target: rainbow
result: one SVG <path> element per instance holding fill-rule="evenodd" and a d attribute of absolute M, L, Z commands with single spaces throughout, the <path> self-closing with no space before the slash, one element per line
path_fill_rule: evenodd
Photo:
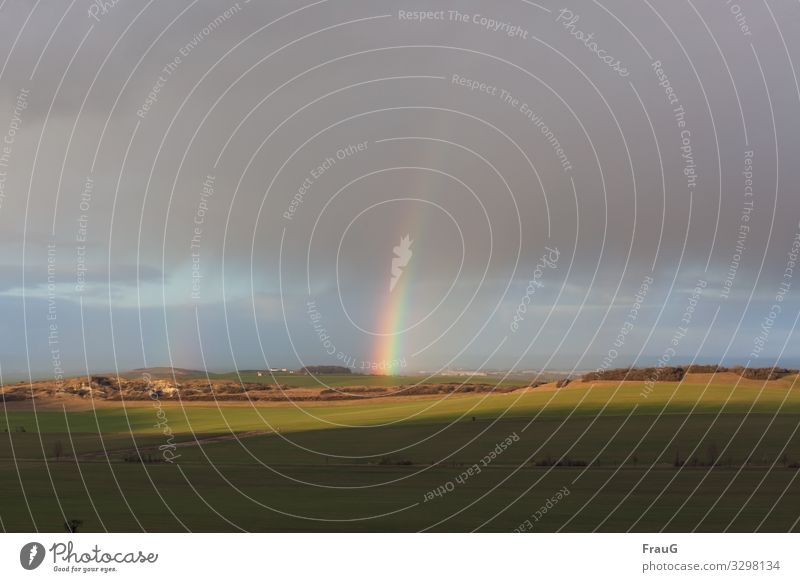
<path fill-rule="evenodd" d="M 405 271 L 413 254 L 412 246 L 413 240 L 406 234 L 394 248 L 394 256 L 392 260 L 391 277 L 387 296 L 379 319 L 378 330 L 379 335 L 374 360 L 375 372 L 388 375 L 395 375 L 400 372 L 403 346 L 402 338 L 409 307 L 409 287 L 403 279 L 409 277 Z"/>
<path fill-rule="evenodd" d="M 403 329 L 409 306 L 407 285 L 400 285 L 394 293 L 389 293 L 381 313 L 378 330 L 379 334 L 373 363 L 377 366 L 373 373 L 389 375 L 396 375 L 400 373 L 403 348 Z"/>
<path fill-rule="evenodd" d="M 405 366 L 403 337 L 408 331 L 408 315 L 410 302 L 409 268 L 406 261 L 403 275 L 394 288 L 389 287 L 387 296 L 383 303 L 378 321 L 377 338 L 373 361 L 377 368 L 373 373 L 397 376 Z M 429 165 L 432 169 L 441 166 L 437 162 L 445 156 L 444 151 L 439 144 L 431 147 L 429 141 L 421 138 L 420 158 L 432 161 Z M 408 225 L 411 232 L 422 236 L 427 221 L 424 215 L 402 217 L 396 216 L 397 222 Z M 456 123 L 443 115 L 436 115 L 434 119 L 433 134 L 447 131 Z M 416 172 L 421 172 L 412 191 L 417 192 L 425 192 L 426 181 L 422 176 L 424 168 L 418 168 Z M 416 140 L 420 138 L 396 138 L 402 140 L 407 139 Z M 395 258 L 398 258 L 397 247 L 395 247 Z M 415 237 L 405 236 L 411 240 Z"/>

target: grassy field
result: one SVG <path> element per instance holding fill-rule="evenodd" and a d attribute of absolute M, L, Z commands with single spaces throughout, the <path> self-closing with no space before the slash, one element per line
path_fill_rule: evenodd
<path fill-rule="evenodd" d="M 766 383 L 719 377 L 710 384 L 701 376 L 680 383 L 659 383 L 644 397 L 644 382 L 573 384 L 564 389 L 426 399 L 382 400 L 259 407 L 163 404 L 160 413 L 153 403 L 85 411 L 7 409 L 0 416 L 0 425 L 10 431 L 0 435 L 0 526 L 9 531 L 60 531 L 65 517 L 84 520 L 84 531 L 421 531 L 511 531 L 527 521 L 533 531 L 692 531 L 799 531 L 800 400 L 792 377 Z M 138 463 L 131 459 L 161 458 L 158 446 L 198 440 L 200 445 L 175 447 L 175 463 Z M 558 490 L 570 492 L 553 502 Z M 166 425 L 174 436 L 164 435 Z"/>

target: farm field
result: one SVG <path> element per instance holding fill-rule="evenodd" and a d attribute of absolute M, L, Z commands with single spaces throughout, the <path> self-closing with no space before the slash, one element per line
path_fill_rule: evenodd
<path fill-rule="evenodd" d="M 800 401 L 793 376 L 766 382 L 723 375 L 697 375 L 680 382 L 575 382 L 559 390 L 550 385 L 503 394 L 481 394 L 292 405 L 265 405 L 163 402 L 158 410 L 151 401 L 86 410 L 7 404 L 0 418 L 0 500 L 0 521 L 5 531 L 61 531 L 65 519 L 81 519 L 83 531 L 514 531 L 528 520 L 531 531 L 797 531 L 800 514 Z M 158 462 L 165 447 L 175 456 L 173 463 Z"/>

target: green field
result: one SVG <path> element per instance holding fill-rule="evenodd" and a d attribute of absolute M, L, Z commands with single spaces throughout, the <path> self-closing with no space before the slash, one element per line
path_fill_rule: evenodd
<path fill-rule="evenodd" d="M 771 382 L 715 383 L 658 383 L 647 397 L 642 396 L 643 383 L 589 385 L 575 382 L 564 390 L 441 398 L 264 407 L 164 404 L 162 416 L 174 436 L 171 442 L 202 440 L 199 445 L 177 447 L 175 463 L 139 463 L 131 460 L 160 458 L 158 447 L 167 443 L 152 404 L 76 412 L 7 410 L 0 414 L 0 457 L 0 524 L 6 531 L 60 531 L 65 518 L 83 520 L 82 531 L 421 531 L 512 531 L 528 519 L 533 531 L 723 531 L 797 531 L 800 514 L 800 400 L 792 377 Z M 543 513 L 535 513 L 563 487 L 570 492 Z M 511 434 L 520 438 L 492 457 L 491 451 Z M 429 494 L 441 486 L 443 495 Z"/>

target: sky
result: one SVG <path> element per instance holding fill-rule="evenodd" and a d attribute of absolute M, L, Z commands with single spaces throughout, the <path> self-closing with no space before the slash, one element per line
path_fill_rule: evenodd
<path fill-rule="evenodd" d="M 672 2 L 408 2 L 331 0 L 311 2 L 63 2 L 5 0 L 0 5 L 0 367 L 4 380 L 166 366 L 220 370 L 338 364 L 366 372 L 493 368 L 586 370 L 601 367 L 708 362 L 799 365 L 797 324 L 800 284 L 794 265 L 800 231 L 800 90 L 798 86 L 800 9 L 793 3 Z"/>

